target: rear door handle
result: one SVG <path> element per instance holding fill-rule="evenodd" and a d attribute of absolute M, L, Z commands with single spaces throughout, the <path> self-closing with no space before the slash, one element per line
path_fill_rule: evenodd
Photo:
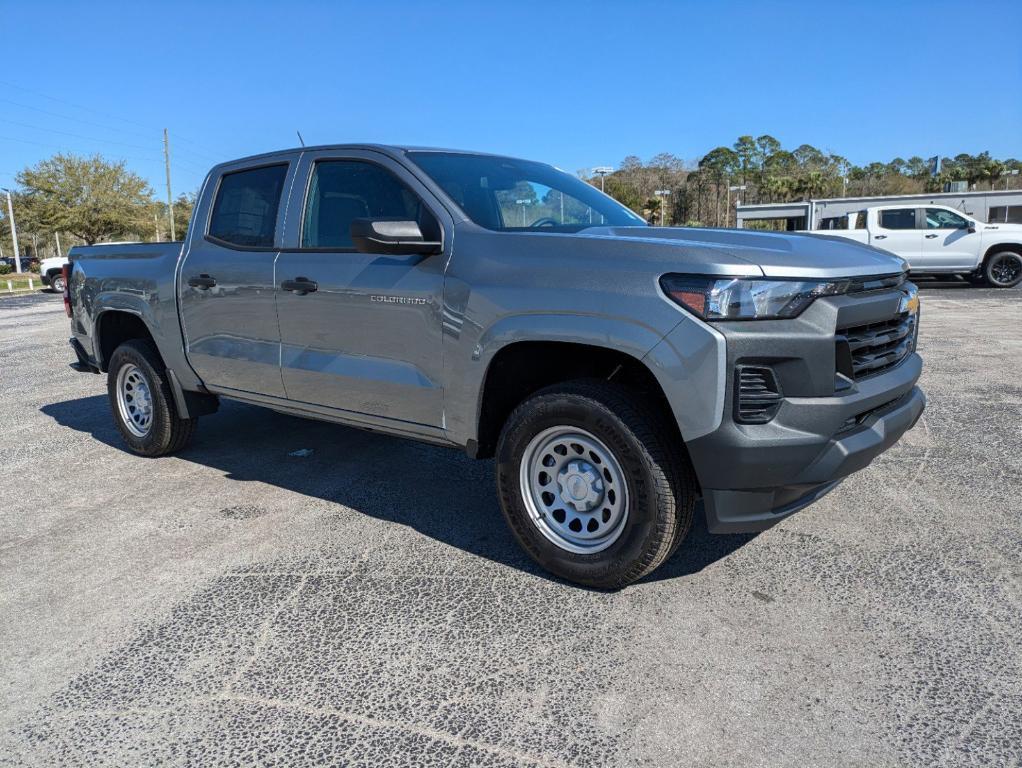
<path fill-rule="evenodd" d="M 938 237 L 938 235 L 936 234 L 929 234 L 925 235 L 926 240 L 927 239 L 933 239 Z"/>
<path fill-rule="evenodd" d="M 208 289 L 216 285 L 216 280 L 208 274 L 201 274 L 198 276 L 192 277 L 188 279 L 188 285 L 191 287 L 203 289 Z"/>
<path fill-rule="evenodd" d="M 299 276 L 293 280 L 286 280 L 281 283 L 281 288 L 285 291 L 293 292 L 299 295 L 304 295 L 318 290 L 318 284 L 307 278 Z"/>

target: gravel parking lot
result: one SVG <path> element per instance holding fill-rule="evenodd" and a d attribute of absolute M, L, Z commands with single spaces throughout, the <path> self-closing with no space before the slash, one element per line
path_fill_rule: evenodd
<path fill-rule="evenodd" d="M 458 453 L 228 403 L 201 424 L 195 443 L 179 456 L 149 461 L 124 452 L 108 411 L 104 379 L 69 369 L 68 324 L 58 295 L 0 299 L 0 763 L 14 765 L 667 765 L 1021 765 L 1022 740 L 1022 292 L 928 286 L 923 292 L 922 350 L 929 410 L 899 445 L 817 504 L 759 536 L 710 537 L 699 525 L 677 556 L 650 579 L 614 594 L 587 591 L 549 578 L 521 555 L 499 517 L 490 462 L 473 462 Z"/>

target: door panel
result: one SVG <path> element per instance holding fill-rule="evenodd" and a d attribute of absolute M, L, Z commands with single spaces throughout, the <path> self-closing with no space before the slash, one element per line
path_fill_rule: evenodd
<path fill-rule="evenodd" d="M 275 273 L 277 234 L 284 226 L 280 202 L 297 166 L 286 159 L 258 167 L 228 166 L 218 181 L 213 203 L 205 202 L 195 213 L 196 220 L 178 278 L 180 310 L 188 360 L 206 386 L 280 397 L 285 395 L 280 373 L 280 336 L 276 318 Z"/>
<path fill-rule="evenodd" d="M 274 267 L 276 252 L 236 251 L 206 242 L 204 246 L 189 251 L 182 268 L 180 292 L 180 303 L 188 361 L 207 386 L 222 387 L 275 396 L 284 397 L 279 365 L 280 337 L 276 317 Z M 210 288 L 191 287 L 188 280 L 206 274 L 217 282 Z"/>
<path fill-rule="evenodd" d="M 968 221 L 964 216 L 942 208 L 924 208 L 922 251 L 922 257 L 928 268 L 941 269 L 971 268 L 977 265 L 981 236 L 978 232 L 970 233 L 967 227 Z"/>
<path fill-rule="evenodd" d="M 436 228 L 426 239 L 442 240 L 440 217 L 446 215 L 432 197 L 429 207 L 423 201 L 429 194 L 397 161 L 372 151 L 350 150 L 341 154 L 322 151 L 303 155 L 299 175 L 308 198 L 296 191 L 290 204 L 285 245 L 277 260 L 276 275 L 278 285 L 301 278 L 315 284 L 315 291 L 279 290 L 276 303 L 281 335 L 281 363 L 285 390 L 290 400 L 434 427 L 443 426 L 442 351 L 441 325 L 444 273 L 449 248 L 442 254 L 401 256 L 354 252 L 349 233 L 352 218 L 389 216 L 419 220 L 424 231 Z"/>
<path fill-rule="evenodd" d="M 281 252 L 277 265 L 281 280 L 304 276 L 318 285 L 314 293 L 281 292 L 277 298 L 282 343 L 281 360 L 287 397 L 292 400 L 440 427 L 442 410 L 440 317 L 443 279 L 443 256 L 386 256 L 345 252 L 329 253 Z"/>
<path fill-rule="evenodd" d="M 922 241 L 922 233 L 916 226 L 916 208 L 900 208 L 898 209 L 884 209 L 878 212 L 878 227 L 872 235 L 870 244 L 893 253 L 907 260 L 912 268 L 917 268 L 920 264 Z"/>

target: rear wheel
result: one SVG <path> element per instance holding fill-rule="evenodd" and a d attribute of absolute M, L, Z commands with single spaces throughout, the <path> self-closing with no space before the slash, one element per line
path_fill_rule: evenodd
<path fill-rule="evenodd" d="M 124 342 L 112 353 L 108 373 L 108 393 L 118 429 L 131 451 L 144 456 L 159 456 L 172 453 L 183 448 L 192 437 L 197 419 L 180 418 L 168 383 L 165 366 L 151 343 L 140 339 Z"/>
<path fill-rule="evenodd" d="M 538 564 L 566 579 L 597 588 L 618 589 L 650 573 L 668 558 L 690 527 L 695 499 L 695 479 L 689 463 L 679 459 L 675 438 L 631 391 L 605 382 L 579 381 L 542 390 L 515 409 L 505 426 L 497 448 L 497 484 L 504 516 L 520 544 Z"/>
<path fill-rule="evenodd" d="M 985 279 L 992 287 L 1001 288 L 1011 288 L 1022 282 L 1022 254 L 1011 251 L 1003 251 L 991 255 L 986 261 L 983 272 Z"/>

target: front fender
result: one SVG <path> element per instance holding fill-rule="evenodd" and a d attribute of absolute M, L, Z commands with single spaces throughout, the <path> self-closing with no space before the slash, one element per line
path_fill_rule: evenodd
<path fill-rule="evenodd" d="M 608 349 L 627 354 L 640 362 L 664 337 L 664 333 L 632 318 L 587 314 L 555 313 L 527 313 L 504 316 L 480 334 L 470 349 L 460 344 L 460 355 L 455 348 L 449 356 L 447 397 L 445 403 L 446 426 L 449 438 L 462 445 L 478 438 L 479 417 L 487 372 L 497 352 L 512 344 L 523 342 L 560 342 L 581 344 Z"/>

